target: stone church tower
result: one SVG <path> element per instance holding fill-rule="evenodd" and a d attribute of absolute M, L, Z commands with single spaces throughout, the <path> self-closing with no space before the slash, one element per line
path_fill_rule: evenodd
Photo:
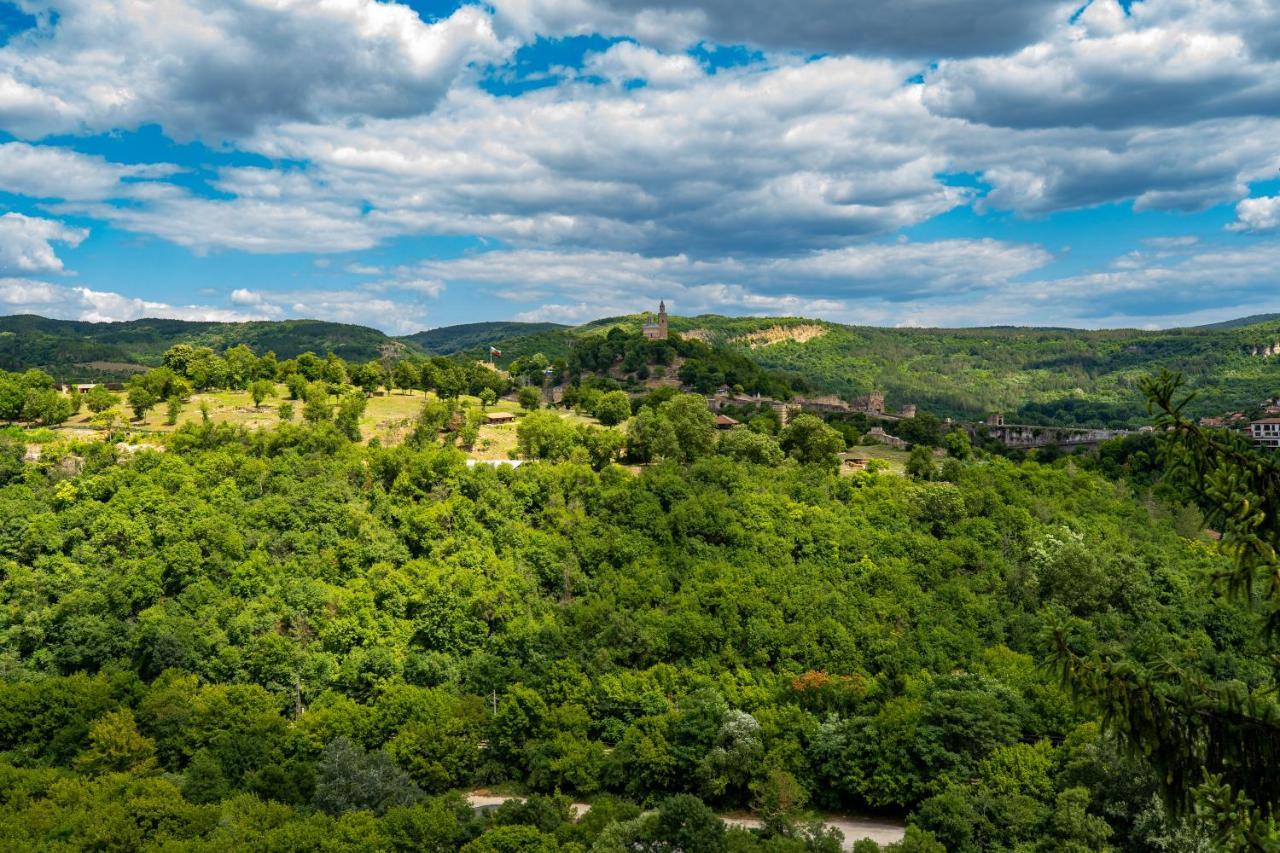
<path fill-rule="evenodd" d="M 643 325 L 643 333 L 646 338 L 650 340 L 666 340 L 668 337 L 668 316 L 666 312 L 664 301 L 660 301 L 659 311 L 655 322 L 648 322 Z"/>

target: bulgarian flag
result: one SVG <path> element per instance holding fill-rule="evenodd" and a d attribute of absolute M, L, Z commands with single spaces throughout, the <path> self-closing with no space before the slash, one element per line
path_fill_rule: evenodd
<path fill-rule="evenodd" d="M 495 347 L 491 345 L 489 348 L 489 353 L 491 358 L 498 357 L 502 355 L 501 351 Z"/>

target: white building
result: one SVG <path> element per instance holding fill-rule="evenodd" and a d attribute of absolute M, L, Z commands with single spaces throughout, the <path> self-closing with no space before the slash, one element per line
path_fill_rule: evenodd
<path fill-rule="evenodd" d="M 1249 434 L 1254 443 L 1260 446 L 1272 448 L 1280 448 L 1280 418 L 1273 417 L 1252 421 L 1249 425 Z"/>

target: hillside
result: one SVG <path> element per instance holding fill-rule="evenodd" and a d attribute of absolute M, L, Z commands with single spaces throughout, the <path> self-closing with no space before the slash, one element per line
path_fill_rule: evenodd
<path fill-rule="evenodd" d="M 483 350 L 499 341 L 514 338 L 521 338 L 570 328 L 557 323 L 532 323 L 500 321 L 463 324 L 433 329 L 398 338 L 415 346 L 430 354 L 449 355 L 466 350 Z"/>
<path fill-rule="evenodd" d="M 361 326 L 312 320 L 265 321 L 241 323 L 219 323 L 158 319 L 105 323 L 53 320 L 31 315 L 0 316 L 0 370 L 19 370 L 38 366 L 64 381 L 119 376 L 139 366 L 157 366 L 164 351 L 176 343 L 190 343 L 220 350 L 242 343 L 259 352 L 274 351 L 282 359 L 308 351 L 324 354 L 331 351 L 349 361 L 362 361 L 378 357 L 388 348 L 414 347 L 391 338 L 377 330 Z"/>
<path fill-rule="evenodd" d="M 1136 385 L 1139 378 L 1163 368 L 1182 372 L 1199 393 L 1190 410 L 1200 415 L 1250 409 L 1280 392 L 1280 320 L 1266 315 L 1212 326 L 1157 331 L 1026 328 L 918 329 L 853 326 L 801 318 L 737 318 L 705 315 L 670 318 L 672 331 L 745 356 L 764 368 L 797 375 L 815 390 L 848 396 L 883 390 L 892 409 L 911 403 L 945 416 L 974 419 L 998 411 L 1019 422 L 1094 425 L 1132 425 L 1146 421 L 1145 406 Z M 242 323 L 203 323 L 155 319 L 99 324 L 19 316 L 0 318 L 0 369 L 44 368 L 61 380 L 91 379 L 128 373 L 131 365 L 155 365 L 167 347 L 182 341 L 222 349 L 239 343 L 286 358 L 305 351 L 332 352 L 353 363 L 375 358 L 391 349 L 485 359 L 491 344 L 502 349 L 502 365 L 540 352 L 552 360 L 567 358 L 576 339 L 617 326 L 637 331 L 641 315 L 604 318 L 575 328 L 548 323 L 469 323 L 392 338 L 372 328 L 308 320 Z"/>
<path fill-rule="evenodd" d="M 891 407 L 913 403 L 942 415 L 971 418 L 999 411 L 1022 422 L 1098 425 L 1142 423 L 1147 415 L 1137 379 L 1163 368 L 1182 372 L 1198 393 L 1191 410 L 1201 415 L 1256 407 L 1263 399 L 1280 393 L 1280 358 L 1274 354 L 1280 339 L 1280 320 L 1156 331 L 1124 330 L 1095 331 L 1017 327 L 954 329 L 885 328 L 853 326 L 801 318 L 733 318 L 705 315 L 670 318 L 672 331 L 740 351 L 765 368 L 798 374 L 816 388 L 848 396 L 883 390 Z M 643 318 L 638 315 L 599 320 L 565 332 L 559 340 L 519 338 L 498 342 L 505 354 L 531 351 L 537 343 L 549 358 L 564 357 L 572 338 L 615 326 L 637 329 Z"/>

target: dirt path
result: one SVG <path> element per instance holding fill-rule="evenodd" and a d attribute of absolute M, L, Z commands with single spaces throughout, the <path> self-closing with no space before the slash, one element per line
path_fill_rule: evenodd
<path fill-rule="evenodd" d="M 905 825 L 898 821 L 876 818 L 859 818 L 835 815 L 823 815 L 822 819 L 825 826 L 839 830 L 843 834 L 842 850 L 852 850 L 853 843 L 866 837 L 882 845 L 901 841 L 905 833 Z M 523 797 L 490 794 L 484 791 L 476 791 L 467 795 L 467 801 L 476 811 L 491 810 L 512 799 L 522 800 Z M 758 819 L 746 814 L 736 813 L 720 815 L 726 825 L 752 829 L 758 828 L 762 825 Z M 571 807 L 577 820 L 590 810 L 590 804 L 574 802 Z"/>
<path fill-rule="evenodd" d="M 825 827 L 837 829 L 843 835 L 842 850 L 850 851 L 856 841 L 868 838 L 882 845 L 901 841 L 905 834 L 905 824 L 896 821 L 876 818 L 861 818 L 827 815 L 821 815 Z M 760 819 L 740 814 L 721 815 L 727 825 L 751 829 L 759 828 L 761 823 Z"/>

